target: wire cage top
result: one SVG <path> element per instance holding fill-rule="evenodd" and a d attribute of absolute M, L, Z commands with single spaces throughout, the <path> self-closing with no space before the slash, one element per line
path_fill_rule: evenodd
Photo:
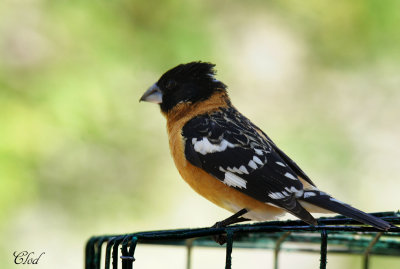
<path fill-rule="evenodd" d="M 274 268 L 278 268 L 278 255 L 280 250 L 291 251 L 320 253 L 320 268 L 326 268 L 327 258 L 327 253 L 355 254 L 363 255 L 363 268 L 369 268 L 369 259 L 370 255 L 400 256 L 400 228 L 395 226 L 387 231 L 382 231 L 372 227 L 362 225 L 352 219 L 341 216 L 319 218 L 317 226 L 306 225 L 301 221 L 277 221 L 229 226 L 224 228 L 207 228 L 149 231 L 120 235 L 113 235 L 95 236 L 89 239 L 86 245 L 85 269 L 100 269 L 102 250 L 105 245 L 105 255 L 104 260 L 105 268 L 118 268 L 119 263 L 123 269 L 133 268 L 134 254 L 137 244 L 144 244 L 184 246 L 187 248 L 187 269 L 191 264 L 191 251 L 194 246 L 209 247 L 221 247 L 212 239 L 213 235 L 227 234 L 226 251 L 226 259 L 225 268 L 231 268 L 231 255 L 233 247 L 238 248 L 257 248 L 274 250 Z M 394 224 L 400 224 L 400 212 L 381 212 L 372 214 Z"/>

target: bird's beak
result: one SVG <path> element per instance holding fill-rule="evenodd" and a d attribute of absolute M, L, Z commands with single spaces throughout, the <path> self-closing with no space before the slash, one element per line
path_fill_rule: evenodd
<path fill-rule="evenodd" d="M 162 98 L 163 96 L 161 91 L 159 87 L 155 84 L 153 84 L 143 95 L 140 99 L 139 102 L 142 101 L 150 102 L 158 104 L 162 103 Z"/>

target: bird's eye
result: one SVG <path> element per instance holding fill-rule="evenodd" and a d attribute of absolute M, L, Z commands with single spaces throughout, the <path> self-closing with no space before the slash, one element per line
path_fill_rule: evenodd
<path fill-rule="evenodd" d="M 169 89 L 173 89 L 176 85 L 177 84 L 175 80 L 169 80 L 166 84 L 166 88 Z"/>

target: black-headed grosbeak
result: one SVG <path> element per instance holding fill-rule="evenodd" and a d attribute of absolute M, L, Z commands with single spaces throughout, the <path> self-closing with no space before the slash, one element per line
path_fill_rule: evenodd
<path fill-rule="evenodd" d="M 335 212 L 385 231 L 391 227 L 389 223 L 352 207 L 319 190 L 307 175 L 259 128 L 243 115 L 233 106 L 227 93 L 227 86 L 215 78 L 214 64 L 202 62 L 192 62 L 179 65 L 163 74 L 159 80 L 144 93 L 140 100 L 159 104 L 162 114 L 166 117 L 170 149 L 176 166 L 183 179 L 197 192 L 212 202 L 236 214 L 222 224 L 227 225 L 247 219 L 261 221 L 273 219 L 287 212 L 312 225 L 317 224 L 310 212 L 330 213 Z"/>

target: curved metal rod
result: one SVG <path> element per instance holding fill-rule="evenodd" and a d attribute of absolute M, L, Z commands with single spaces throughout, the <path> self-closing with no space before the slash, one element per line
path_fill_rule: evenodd
<path fill-rule="evenodd" d="M 274 251 L 274 269 L 278 269 L 278 257 L 281 247 L 281 245 L 284 241 L 291 233 L 292 232 L 285 232 L 281 237 L 280 236 L 276 242 L 276 243 Z"/>
<path fill-rule="evenodd" d="M 380 238 L 383 233 L 384 232 L 380 232 L 376 234 L 376 235 L 371 241 L 365 250 L 363 256 L 363 267 L 364 269 L 368 269 L 369 267 L 369 261 L 370 253 L 375 244 L 379 241 Z"/>
<path fill-rule="evenodd" d="M 118 258 L 119 246 L 123 241 L 125 238 L 125 236 L 121 236 L 117 237 L 114 243 L 112 250 L 112 263 L 113 269 L 118 269 L 118 262 L 119 262 Z"/>
<path fill-rule="evenodd" d="M 111 249 L 113 246 L 117 237 L 113 237 L 113 238 L 110 239 L 112 240 L 109 240 L 106 247 L 105 264 L 105 269 L 109 269 L 110 267 L 111 253 Z"/>

